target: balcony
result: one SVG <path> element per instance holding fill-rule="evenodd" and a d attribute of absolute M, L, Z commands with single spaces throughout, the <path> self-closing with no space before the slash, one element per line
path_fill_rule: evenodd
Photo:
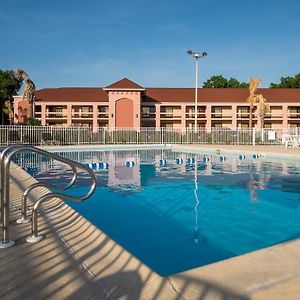
<path fill-rule="evenodd" d="M 97 118 L 100 119 L 108 119 L 109 117 L 109 113 L 107 112 L 98 112 Z"/>
<path fill-rule="evenodd" d="M 300 112 L 298 113 L 288 113 L 288 118 L 291 119 L 299 119 L 300 117 Z"/>
<path fill-rule="evenodd" d="M 75 119 L 93 119 L 93 112 L 72 112 L 72 118 Z"/>
<path fill-rule="evenodd" d="M 142 119 L 154 119 L 156 116 L 155 112 L 151 112 L 147 113 L 142 113 Z"/>
<path fill-rule="evenodd" d="M 186 115 L 186 119 L 195 119 L 195 113 L 193 112 L 187 112 Z M 206 119 L 206 113 L 204 112 L 198 112 L 197 117 L 197 119 Z"/>
<path fill-rule="evenodd" d="M 160 115 L 160 119 L 181 119 L 181 115 L 180 114 L 170 113 L 162 113 L 161 111 Z"/>
<path fill-rule="evenodd" d="M 250 113 L 248 112 L 238 112 L 237 114 L 237 118 L 240 119 L 249 119 L 250 117 Z"/>
<path fill-rule="evenodd" d="M 46 118 L 49 119 L 62 119 L 67 118 L 67 116 L 65 112 L 46 112 Z"/>
<path fill-rule="evenodd" d="M 224 113 L 212 113 L 211 116 L 212 119 L 232 119 L 232 114 Z"/>
<path fill-rule="evenodd" d="M 271 112 L 272 113 L 266 113 L 265 118 L 266 119 L 282 119 L 283 117 L 283 115 L 282 114 L 278 114 L 278 111 L 276 114 Z"/>

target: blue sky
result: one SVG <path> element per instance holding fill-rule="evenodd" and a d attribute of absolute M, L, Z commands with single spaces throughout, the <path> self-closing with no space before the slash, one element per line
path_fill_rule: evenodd
<path fill-rule="evenodd" d="M 242 81 L 248 81 L 251 76 L 263 79 L 263 86 L 268 86 L 270 82 L 278 82 L 281 76 L 295 75 L 300 72 L 300 1 L 254 0 L 250 1 L 238 0 L 172 0 L 91 1 L 63 0 L 42 1 L 36 0 L 0 0 L 0 34 L 1 38 L 0 55 L 0 69 L 25 68 L 38 88 L 68 86 L 106 86 L 126 76 L 144 87 L 194 87 L 194 60 L 185 54 L 187 49 L 208 51 L 208 56 L 199 62 L 199 79 L 201 83 L 211 76 L 220 74 L 226 77 L 234 77 Z"/>

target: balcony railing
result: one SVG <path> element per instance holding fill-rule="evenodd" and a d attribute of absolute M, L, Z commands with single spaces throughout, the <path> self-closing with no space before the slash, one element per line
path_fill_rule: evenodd
<path fill-rule="evenodd" d="M 265 118 L 268 119 L 282 119 L 283 117 L 282 113 L 281 115 L 277 113 L 278 114 L 266 113 Z"/>
<path fill-rule="evenodd" d="M 147 119 L 151 118 L 155 118 L 156 116 L 155 112 L 152 112 L 148 113 L 142 113 L 142 118 Z"/>
<path fill-rule="evenodd" d="M 186 119 L 194 119 L 195 117 L 195 113 L 193 112 L 189 112 L 187 113 L 186 114 Z M 197 115 L 197 118 L 199 119 L 203 118 L 201 119 L 204 119 L 206 118 L 206 114 L 202 112 L 200 113 L 198 111 Z"/>
<path fill-rule="evenodd" d="M 230 119 L 232 118 L 232 114 L 218 113 L 212 113 L 211 116 L 211 118 L 216 118 L 221 119 L 219 118 L 226 119 Z"/>
<path fill-rule="evenodd" d="M 246 118 L 250 118 L 250 113 L 248 112 L 238 112 L 237 114 L 237 118 L 242 118 L 242 119 Z"/>
<path fill-rule="evenodd" d="M 300 113 L 288 113 L 288 118 L 296 119 L 294 118 L 300 118 Z"/>
<path fill-rule="evenodd" d="M 78 112 L 74 113 L 73 111 L 72 115 L 72 118 L 76 119 L 76 118 L 80 119 L 82 118 L 86 119 L 87 118 L 91 118 L 92 120 L 93 116 L 93 112 Z"/>
<path fill-rule="evenodd" d="M 109 117 L 109 113 L 107 112 L 98 112 L 98 116 L 96 117 L 103 119 L 108 119 Z"/>
<path fill-rule="evenodd" d="M 67 116 L 65 112 L 46 112 L 46 118 L 67 118 Z"/>
<path fill-rule="evenodd" d="M 181 115 L 180 115 L 173 113 L 162 113 L 161 111 L 160 116 L 161 119 L 167 118 L 168 119 L 173 118 L 171 119 L 181 118 Z"/>

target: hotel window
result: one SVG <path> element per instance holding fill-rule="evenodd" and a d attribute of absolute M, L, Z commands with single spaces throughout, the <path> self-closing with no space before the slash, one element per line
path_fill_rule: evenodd
<path fill-rule="evenodd" d="M 165 126 L 165 128 L 172 129 L 173 129 L 173 124 L 171 123 L 166 123 Z"/>
<path fill-rule="evenodd" d="M 240 112 L 240 116 L 238 117 L 245 118 L 249 118 L 249 107 L 241 107 L 239 111 Z"/>
<path fill-rule="evenodd" d="M 92 117 L 89 113 L 93 112 L 93 110 L 91 106 L 82 106 L 81 108 L 82 114 L 82 118 L 87 118 Z"/>
<path fill-rule="evenodd" d="M 222 116 L 222 107 L 221 106 L 218 106 L 214 107 L 214 117 L 217 118 L 221 118 Z"/>
<path fill-rule="evenodd" d="M 98 118 L 106 119 L 110 118 L 109 117 L 108 111 L 109 112 L 108 106 L 98 106 Z"/>
<path fill-rule="evenodd" d="M 49 106 L 48 109 L 49 114 L 48 117 L 60 118 L 63 117 L 63 109 L 67 107 L 59 106 Z"/>
<path fill-rule="evenodd" d="M 289 117 L 292 118 L 299 118 L 300 116 L 300 107 L 289 107 Z"/>
<path fill-rule="evenodd" d="M 41 116 L 41 105 L 35 105 L 34 109 L 35 113 L 35 117 L 40 118 Z"/>
<path fill-rule="evenodd" d="M 73 109 L 74 113 L 74 117 L 76 118 L 80 117 L 79 111 L 80 113 L 80 108 L 77 106 L 76 105 Z"/>
<path fill-rule="evenodd" d="M 148 107 L 144 106 L 143 108 L 142 106 L 142 117 L 145 118 L 149 118 L 151 117 L 150 113 L 151 113 L 150 107 Z"/>
<path fill-rule="evenodd" d="M 249 124 L 247 123 L 242 123 L 241 126 L 241 128 L 245 128 L 243 129 L 249 128 Z"/>
<path fill-rule="evenodd" d="M 173 107 L 166 107 L 166 117 L 169 118 L 173 117 Z"/>
<path fill-rule="evenodd" d="M 272 124 L 270 123 L 265 123 L 264 125 L 264 129 L 265 128 L 271 129 L 272 128 Z"/>
<path fill-rule="evenodd" d="M 214 126 L 216 128 L 222 128 L 223 126 L 223 124 L 221 123 L 215 123 Z"/>

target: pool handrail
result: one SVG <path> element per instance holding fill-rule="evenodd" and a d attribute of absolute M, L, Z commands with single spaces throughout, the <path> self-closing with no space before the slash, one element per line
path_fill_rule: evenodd
<path fill-rule="evenodd" d="M 73 172 L 73 176 L 70 182 L 65 186 L 60 186 L 54 185 L 47 183 L 37 182 L 29 186 L 25 191 L 22 196 L 21 203 L 21 218 L 17 219 L 17 223 L 21 224 L 22 223 L 26 223 L 30 221 L 31 219 L 32 218 L 27 216 L 27 200 L 30 193 L 33 190 L 40 187 L 44 187 L 49 189 L 62 190 L 66 190 L 72 187 L 76 181 L 78 173 L 77 174 L 77 169 L 74 165 L 70 166 Z"/>
<path fill-rule="evenodd" d="M 32 223 L 36 222 L 35 226 L 32 225 L 32 233 L 37 232 L 37 210 L 42 202 L 54 197 L 62 199 L 66 199 L 71 201 L 80 202 L 86 199 L 91 196 L 94 191 L 96 187 L 96 177 L 93 171 L 88 167 L 82 164 L 60 156 L 56 154 L 46 151 L 42 149 L 31 146 L 25 145 L 12 145 L 3 150 L 0 156 L 0 162 L 1 176 L 0 181 L 1 199 L 0 200 L 1 206 L 2 234 L 2 239 L 0 243 L 0 248 L 7 248 L 12 246 L 16 243 L 9 239 L 9 206 L 10 190 L 9 186 L 10 182 L 10 164 L 12 159 L 15 154 L 22 152 L 31 152 L 43 155 L 45 156 L 64 163 L 77 169 L 85 170 L 90 176 L 92 183 L 90 187 L 88 192 L 82 196 L 74 197 L 67 195 L 56 193 L 49 193 L 43 196 L 38 200 L 34 206 L 33 213 L 35 219 Z M 75 174 L 69 184 L 73 185 L 77 177 Z"/>

